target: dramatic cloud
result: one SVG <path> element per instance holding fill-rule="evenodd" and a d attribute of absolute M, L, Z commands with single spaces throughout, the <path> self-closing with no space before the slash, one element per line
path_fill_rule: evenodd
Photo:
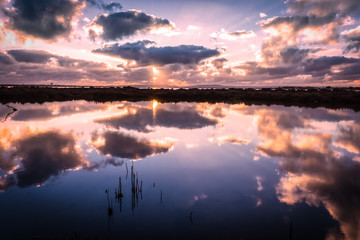
<path fill-rule="evenodd" d="M 180 24 L 184 31 L 180 33 L 168 19 L 155 16 L 136 10 L 122 10 L 121 3 L 101 0 L 38 0 L 12 0 L 12 2 L 2 1 L 2 18 L 0 22 L 0 38 L 11 50 L 0 52 L 0 82 L 6 84 L 36 83 L 41 84 L 111 85 L 133 85 L 159 87 L 208 86 L 221 85 L 230 87 L 298 85 L 315 86 L 354 86 L 360 83 L 360 63 L 356 60 L 360 47 L 360 32 L 359 28 L 360 4 L 358 0 L 333 1 L 329 0 L 286 0 L 287 10 L 280 15 L 268 18 L 265 13 L 251 14 L 256 20 L 258 14 L 261 19 L 257 24 L 262 29 L 262 33 L 242 29 L 231 31 L 211 24 L 204 28 L 204 22 Z M 72 26 L 78 30 L 70 42 L 60 42 L 65 54 L 69 54 L 70 49 L 76 48 L 76 56 L 89 56 L 86 49 L 93 45 L 93 53 L 111 56 L 111 58 L 96 56 L 93 61 L 100 59 L 105 63 L 98 63 L 58 56 L 45 51 L 16 49 L 28 36 L 53 40 L 74 33 Z M 138 35 L 146 39 L 152 34 L 159 46 L 155 46 L 155 42 L 146 40 L 133 40 Z M 171 39 L 161 40 L 159 34 L 169 36 L 176 33 Z M 216 39 L 214 50 L 206 38 Z M 114 43 L 127 37 L 132 37 L 130 42 Z M 31 42 L 27 40 L 27 49 L 38 41 Z M 94 42 L 83 36 L 85 30 Z M 101 11 L 91 22 L 95 10 Z M 94 8 L 81 12 L 86 6 Z M 101 46 L 104 41 L 111 44 Z M 257 49 L 261 40 L 261 48 Z M 152 65 L 156 67 L 153 73 Z M 196 44 L 192 45 L 192 38 Z"/>
<path fill-rule="evenodd" d="M 287 2 L 288 8 L 287 12 L 292 16 L 277 17 L 271 18 L 263 22 L 262 26 L 266 29 L 283 33 L 282 38 L 288 38 L 289 44 L 297 44 L 300 38 L 303 41 L 313 43 L 332 43 L 337 42 L 339 37 L 338 28 L 346 24 L 350 17 L 349 15 L 353 13 L 357 14 L 360 9 L 360 5 L 357 0 L 335 1 L 311 0 L 312 1 L 304 0 L 289 0 Z M 323 7 L 325 3 L 327 7 Z"/>
<path fill-rule="evenodd" d="M 91 139 L 92 144 L 104 155 L 110 155 L 116 157 L 131 159 L 139 159 L 158 154 L 164 153 L 168 151 L 173 145 L 169 143 L 159 143 L 155 141 L 151 141 L 143 139 L 139 139 L 122 133 L 108 131 L 101 136 L 94 132 Z"/>
<path fill-rule="evenodd" d="M 69 134 L 65 134 L 54 131 L 47 132 L 31 135 L 15 142 L 15 149 L 14 156 L 21 158 L 22 168 L 18 170 L 16 174 L 19 186 L 23 187 L 42 184 L 52 176 L 55 176 L 64 171 L 86 166 L 87 164 L 83 158 L 75 147 L 75 141 L 73 136 Z"/>
<path fill-rule="evenodd" d="M 358 59 L 348 58 L 341 56 L 319 56 L 319 52 L 327 50 L 327 44 L 337 44 L 341 40 L 340 35 L 340 28 L 353 24 L 353 17 L 357 17 L 360 12 L 360 3 L 355 0 L 338 1 L 308 0 L 290 0 L 286 2 L 288 7 L 287 12 L 290 16 L 279 16 L 267 19 L 260 22 L 266 36 L 263 40 L 261 51 L 257 55 L 257 61 L 245 63 L 238 67 L 246 73 L 244 79 L 249 79 L 249 81 L 262 81 L 277 82 L 281 84 L 286 83 L 286 79 L 292 79 L 289 81 L 301 81 L 302 84 L 307 83 L 311 84 L 315 83 L 322 84 L 339 82 L 340 79 L 342 83 L 352 82 L 359 79 L 359 71 L 355 71 L 358 65 Z M 342 32 L 343 38 L 349 43 L 344 52 L 346 53 L 350 51 L 358 51 L 358 39 L 357 29 Z M 324 48 L 319 48 L 319 46 L 324 46 Z"/>
<path fill-rule="evenodd" d="M 96 122 L 101 123 L 114 128 L 117 129 L 120 127 L 127 129 L 136 130 L 142 132 L 150 132 L 149 127 L 161 126 L 164 127 L 173 127 L 181 129 L 194 129 L 218 124 L 216 120 L 210 119 L 200 115 L 199 113 L 194 110 L 190 110 L 171 111 L 159 108 L 157 108 L 155 113 L 152 109 L 142 108 L 138 108 L 135 113 L 131 113 L 131 111 L 126 115 L 122 116 L 96 120 Z"/>
<path fill-rule="evenodd" d="M 163 65 L 175 63 L 190 64 L 197 64 L 202 60 L 211 57 L 217 56 L 221 53 L 217 50 L 208 49 L 202 46 L 186 45 L 182 45 L 174 47 L 166 46 L 168 47 L 148 47 L 146 46 L 153 43 L 153 42 L 145 40 L 132 43 L 128 43 L 121 45 L 115 44 L 99 49 L 93 50 L 94 53 L 99 53 L 107 55 L 119 57 L 130 60 L 135 60 L 138 64 L 143 66 L 150 65 Z"/>
<path fill-rule="evenodd" d="M 134 10 L 119 12 L 106 15 L 101 15 L 96 18 L 90 25 L 90 29 L 95 26 L 102 27 L 102 32 L 100 35 L 105 41 L 118 40 L 135 34 L 148 32 L 155 29 L 162 28 L 173 28 L 173 26 L 169 20 L 160 18 L 150 15 L 148 15 L 142 12 Z M 93 39 L 96 35 L 96 31 L 92 30 L 91 33 Z"/>
<path fill-rule="evenodd" d="M 75 17 L 84 6 L 83 1 L 61 0 L 15 0 L 10 9 L 3 9 L 4 13 L 8 18 L 9 20 L 8 24 L 11 29 L 16 30 L 31 36 L 48 40 L 57 38 L 57 37 L 69 35 L 72 29 L 72 23 Z"/>
<path fill-rule="evenodd" d="M 238 30 L 233 32 L 229 32 L 224 29 L 222 29 L 218 32 L 215 32 L 210 35 L 212 38 L 216 39 L 218 38 L 226 40 L 232 40 L 232 41 L 245 39 L 250 38 L 252 38 L 256 36 L 256 34 L 252 31 Z"/>
<path fill-rule="evenodd" d="M 88 85 L 90 81 L 94 84 L 103 84 L 117 82 L 124 83 L 130 79 L 134 84 L 135 81 L 126 77 L 127 72 L 125 70 L 115 69 L 111 69 L 104 63 L 98 63 L 90 61 L 76 59 L 68 57 L 64 57 L 53 54 L 46 51 L 38 50 L 30 50 L 19 49 L 15 50 L 10 50 L 6 53 L 0 53 L 0 82 L 3 84 L 21 84 L 25 83 L 30 84 L 48 84 L 52 83 L 63 84 L 79 84 L 79 82 Z"/>

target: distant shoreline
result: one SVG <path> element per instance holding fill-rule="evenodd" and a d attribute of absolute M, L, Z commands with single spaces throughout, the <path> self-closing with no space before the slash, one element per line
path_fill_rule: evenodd
<path fill-rule="evenodd" d="M 271 105 L 275 104 L 288 106 L 311 107 L 324 107 L 336 109 L 341 108 L 345 108 L 352 109 L 356 111 L 360 111 L 360 88 L 339 88 L 327 87 L 323 88 L 301 87 L 254 88 L 231 88 L 201 89 L 197 88 L 175 89 L 142 89 L 131 87 L 68 87 L 64 88 L 53 86 L 36 86 L 14 85 L 8 86 L 2 85 L 0 88 L 0 102 L 4 104 L 9 103 L 39 103 L 59 101 L 63 101 L 82 100 L 100 102 L 117 101 L 147 101 L 156 100 L 160 102 L 204 102 L 215 103 L 219 102 L 228 103 L 244 103 L 248 105 L 254 104 L 259 105 Z"/>

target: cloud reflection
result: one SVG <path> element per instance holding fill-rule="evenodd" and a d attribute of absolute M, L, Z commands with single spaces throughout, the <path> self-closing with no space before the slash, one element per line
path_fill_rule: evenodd
<path fill-rule="evenodd" d="M 16 184 L 21 187 L 25 187 L 33 185 L 41 185 L 47 181 L 50 177 L 58 175 L 62 172 L 69 170 L 83 168 L 87 167 L 88 163 L 80 152 L 76 145 L 75 137 L 69 133 L 64 133 L 54 130 L 42 132 L 32 132 L 26 131 L 16 137 L 12 135 L 10 131 L 5 131 L 4 128 L 1 132 L 7 135 L 6 139 L 2 137 L 0 144 L 0 190 L 5 190 L 9 187 Z"/>
<path fill-rule="evenodd" d="M 295 107 L 286 111 L 276 108 L 272 110 L 255 110 L 259 116 L 258 125 L 259 136 L 263 139 L 256 150 L 263 155 L 279 158 L 279 169 L 282 174 L 279 183 L 276 188 L 277 195 L 280 201 L 289 204 L 295 204 L 303 201 L 310 205 L 319 206 L 323 205 L 331 215 L 335 219 L 340 223 L 341 232 L 330 232 L 328 238 L 335 238 L 350 239 L 360 239 L 360 163 L 345 155 L 337 153 L 334 149 L 334 145 L 339 145 L 354 153 L 359 153 L 359 125 L 353 124 L 338 127 L 339 135 L 337 142 L 333 144 L 333 135 L 329 133 L 308 132 L 304 130 L 307 126 L 311 126 L 316 119 L 327 120 L 316 115 L 315 119 L 311 119 L 311 114 L 299 115 Z M 328 109 L 326 115 L 331 120 L 334 115 Z M 343 118 L 349 118 L 348 114 L 343 114 Z M 315 110 L 304 110 L 310 112 Z"/>
<path fill-rule="evenodd" d="M 341 125 L 340 124 L 339 129 L 341 134 L 340 135 L 336 143 L 340 146 L 344 148 L 348 151 L 353 153 L 360 154 L 360 125 L 356 123 L 355 123 L 350 124 L 345 126 Z"/>
<path fill-rule="evenodd" d="M 116 157 L 131 159 L 139 159 L 158 154 L 167 152 L 172 148 L 172 144 L 166 142 L 164 143 L 153 140 L 151 141 L 143 139 L 139 139 L 135 137 L 118 132 L 107 131 L 102 135 L 100 135 L 95 132 L 93 133 L 90 144 L 97 148 L 101 154 L 106 155 L 110 155 Z"/>
<path fill-rule="evenodd" d="M 64 171 L 78 168 L 86 166 L 86 162 L 75 147 L 75 142 L 74 137 L 70 134 L 63 134 L 56 131 L 51 131 L 29 136 L 15 142 L 15 150 L 14 155 L 20 158 L 22 163 L 22 167 L 16 174 L 18 180 L 18 184 L 20 187 L 24 187 L 32 185 L 39 185 L 43 183 L 52 176 L 55 176 Z"/>

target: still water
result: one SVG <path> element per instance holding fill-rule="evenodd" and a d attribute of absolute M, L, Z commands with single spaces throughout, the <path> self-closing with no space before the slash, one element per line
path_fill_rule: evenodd
<path fill-rule="evenodd" d="M 197 103 L 120 102 L 100 103 L 74 101 L 39 104 L 18 104 L 0 105 L 0 239 L 154 239 L 360 239 L 360 113 L 345 109 L 341 110 L 300 108 L 279 106 L 257 106 Z"/>

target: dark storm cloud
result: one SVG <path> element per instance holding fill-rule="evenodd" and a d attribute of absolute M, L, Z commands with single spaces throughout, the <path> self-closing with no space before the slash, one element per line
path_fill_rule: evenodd
<path fill-rule="evenodd" d="M 167 152 L 170 149 L 171 145 L 162 145 L 146 140 L 139 139 L 122 133 L 114 132 L 105 132 L 103 136 L 93 136 L 93 140 L 99 137 L 103 137 L 105 141 L 103 145 L 97 147 L 98 150 L 104 155 L 110 154 L 111 156 L 130 159 L 137 159 L 144 158 L 151 155 L 163 153 Z"/>
<path fill-rule="evenodd" d="M 55 176 L 66 170 L 84 166 L 85 163 L 82 157 L 75 148 L 76 143 L 72 135 L 68 134 L 64 134 L 54 131 L 50 131 L 29 136 L 15 142 L 15 150 L 14 155 L 21 158 L 22 167 L 16 173 L 19 187 L 24 187 L 43 183 L 52 176 Z"/>
<path fill-rule="evenodd" d="M 315 58 L 309 59 L 304 62 L 305 72 L 306 73 L 313 73 L 321 71 L 326 70 L 327 73 L 331 72 L 330 69 L 333 66 L 344 64 L 350 64 L 359 63 L 360 59 L 352 58 L 348 58 L 340 56 L 336 56 L 334 57 L 325 57 Z"/>
<path fill-rule="evenodd" d="M 98 25 L 103 28 L 103 32 L 101 36 L 105 41 L 117 40 L 142 32 L 150 31 L 153 29 L 164 27 L 173 28 L 169 20 L 160 18 L 150 15 L 148 15 L 142 12 L 134 10 L 119 12 L 106 15 L 101 15 L 96 18 L 91 25 Z"/>
<path fill-rule="evenodd" d="M 10 50 L 6 52 L 13 57 L 17 62 L 36 63 L 45 63 L 49 61 L 51 57 L 55 57 L 56 56 L 46 51 L 40 50 L 23 50 L 20 49 L 16 50 Z"/>
<path fill-rule="evenodd" d="M 114 117 L 103 119 L 96 120 L 96 122 L 106 124 L 104 125 L 110 126 L 117 129 L 120 127 L 127 129 L 136 130 L 142 132 L 149 132 L 148 127 L 160 126 L 165 127 L 172 127 L 182 129 L 194 129 L 218 124 L 216 120 L 215 120 L 204 117 L 194 110 L 188 110 L 172 111 L 157 108 L 155 113 L 153 110 L 145 108 L 138 108 L 135 114 L 130 113 L 124 116 Z"/>
<path fill-rule="evenodd" d="M 10 65 L 15 63 L 14 59 L 10 56 L 2 52 L 0 52 L 0 64 L 6 65 Z"/>
<path fill-rule="evenodd" d="M 3 9 L 4 13 L 9 19 L 9 24 L 12 29 L 20 31 L 34 37 L 51 40 L 61 36 L 66 36 L 71 32 L 72 28 L 71 24 L 75 16 L 80 10 L 82 7 L 83 1 L 62 0 L 15 0 L 12 5 L 12 9 Z"/>
<path fill-rule="evenodd" d="M 99 53 L 107 55 L 119 57 L 130 60 L 135 60 L 138 64 L 143 66 L 150 65 L 158 65 L 162 66 L 168 64 L 176 63 L 189 64 L 197 64 L 202 60 L 207 58 L 217 56 L 221 53 L 217 50 L 209 49 L 202 46 L 187 45 L 183 45 L 172 47 L 169 46 L 165 47 L 145 47 L 153 42 L 145 40 L 146 41 L 140 41 L 133 43 L 128 43 L 121 45 L 115 44 L 99 49 L 93 50 L 94 53 Z"/>

